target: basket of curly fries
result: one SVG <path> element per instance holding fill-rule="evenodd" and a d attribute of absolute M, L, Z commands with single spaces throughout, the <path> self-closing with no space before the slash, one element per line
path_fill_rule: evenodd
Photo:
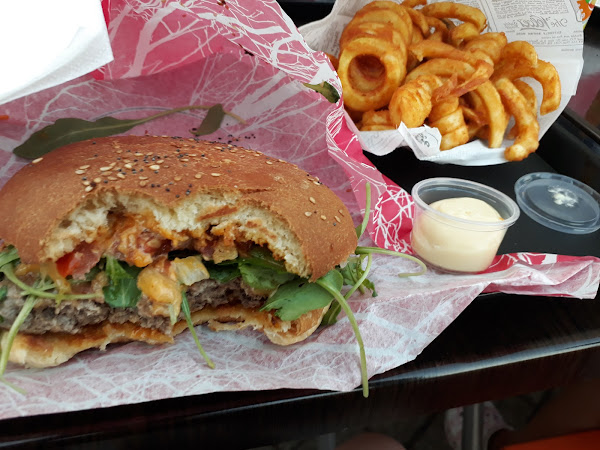
<path fill-rule="evenodd" d="M 327 53 L 341 80 L 345 109 L 360 133 L 365 149 L 375 154 L 385 154 L 400 146 L 410 146 L 419 159 L 468 165 L 483 165 L 522 160 L 538 148 L 540 138 L 562 111 L 576 87 L 582 65 L 582 25 L 573 9 L 570 14 L 537 11 L 525 3 L 509 10 L 504 6 L 483 0 L 466 3 L 424 0 L 386 1 L 356 1 L 336 3 L 329 17 L 301 28 L 308 43 Z M 565 1 L 566 10 L 574 8 Z"/>

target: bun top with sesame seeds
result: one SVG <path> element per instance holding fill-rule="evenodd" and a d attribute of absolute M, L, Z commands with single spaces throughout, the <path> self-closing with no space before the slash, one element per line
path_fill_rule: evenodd
<path fill-rule="evenodd" d="M 75 143 L 54 151 L 24 167 L 0 189 L 0 238 L 16 247 L 24 263 L 56 261 L 82 243 L 105 239 L 115 221 L 125 217 L 138 221 L 142 230 L 151 230 L 174 242 L 193 239 L 195 247 L 210 246 L 217 249 L 221 260 L 235 257 L 235 244 L 251 242 L 268 247 L 277 259 L 284 259 L 287 271 L 315 280 L 346 260 L 357 244 L 353 223 L 346 208 L 336 195 L 317 179 L 292 164 L 237 146 L 178 138 L 141 136 L 123 136 L 102 138 Z"/>

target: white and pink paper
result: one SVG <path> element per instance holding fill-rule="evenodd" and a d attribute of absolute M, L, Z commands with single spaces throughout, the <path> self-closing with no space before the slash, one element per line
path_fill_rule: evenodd
<path fill-rule="evenodd" d="M 295 163 L 319 177 L 345 201 L 357 224 L 362 218 L 366 182 L 371 182 L 374 213 L 368 230 L 375 244 L 400 251 L 410 251 L 409 235 L 412 221 L 412 200 L 404 190 L 383 176 L 363 155 L 359 140 L 346 120 L 341 102 L 332 104 L 302 84 L 328 81 L 341 93 L 340 82 L 324 54 L 310 50 L 297 29 L 275 1 L 246 0 L 208 1 L 103 1 L 114 61 L 93 73 L 0 106 L 0 114 L 9 116 L 0 122 L 0 184 L 26 163 L 12 156 L 11 150 L 35 131 L 65 116 L 91 120 L 108 115 L 120 118 L 138 118 L 181 106 L 223 104 L 224 108 L 246 119 L 244 124 L 228 117 L 219 131 L 206 138 L 237 143 Z M 137 343 L 111 346 L 106 352 L 86 352 L 61 367 L 42 370 L 22 369 L 10 364 L 5 378 L 27 391 L 27 396 L 0 386 L 0 418 L 87 409 L 221 391 L 308 388 L 346 391 L 360 385 L 359 351 L 348 320 L 343 316 L 336 325 L 319 330 L 304 343 L 279 348 L 254 331 L 216 333 L 197 327 L 201 342 L 217 366 L 213 371 L 205 365 L 188 332 L 178 337 L 175 344 L 155 347 Z M 351 302 L 365 343 L 370 377 L 411 361 L 482 292 L 498 291 L 522 294 L 594 298 L 600 282 L 600 259 L 524 253 L 500 256 L 485 274 L 460 276 L 430 272 L 422 277 L 400 278 L 397 273 L 415 271 L 413 263 L 394 257 L 376 256 L 371 277 L 380 296 L 354 296 Z M 199 125 L 205 113 L 198 109 L 153 121 L 132 130 L 131 134 L 177 135 L 191 137 L 189 130 Z M 373 245 L 371 238 L 364 237 L 362 245 Z"/>

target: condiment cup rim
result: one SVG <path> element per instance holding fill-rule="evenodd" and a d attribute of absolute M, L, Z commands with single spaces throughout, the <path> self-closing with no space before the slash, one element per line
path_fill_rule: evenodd
<path fill-rule="evenodd" d="M 486 229 L 493 231 L 507 228 L 514 224 L 520 215 L 520 210 L 516 202 L 512 200 L 509 196 L 489 186 L 476 182 L 463 179 L 447 177 L 437 177 L 422 180 L 415 184 L 411 192 L 415 205 L 434 216 L 446 219 L 446 221 L 455 221 L 457 226 L 461 224 L 469 226 L 475 226 L 482 231 Z M 511 214 L 503 220 L 498 222 L 479 221 L 460 218 L 441 212 L 433 208 L 422 199 L 419 193 L 422 189 L 428 187 L 440 190 L 447 188 L 449 192 L 455 190 L 457 195 L 448 196 L 447 198 L 466 197 L 476 198 L 487 202 L 483 193 L 499 202 L 503 204 Z"/>

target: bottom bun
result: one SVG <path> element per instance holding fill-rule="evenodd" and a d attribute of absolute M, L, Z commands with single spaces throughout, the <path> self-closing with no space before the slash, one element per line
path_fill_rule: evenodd
<path fill-rule="evenodd" d="M 29 367 L 40 368 L 57 366 L 69 360 L 78 353 L 91 349 L 105 350 L 108 344 L 139 341 L 154 345 L 173 343 L 173 337 L 154 329 L 144 328 L 131 323 L 118 324 L 109 322 L 87 327 L 79 334 L 59 333 L 31 334 L 19 333 L 14 339 L 8 361 Z M 207 307 L 191 314 L 194 325 L 205 323 L 214 331 L 235 330 L 251 327 L 255 330 L 262 331 L 270 341 L 278 345 L 290 345 L 304 340 L 316 330 L 329 307 L 311 311 L 292 321 L 284 321 L 276 317 L 273 313 L 243 308 L 237 305 L 225 305 L 218 307 Z M 173 335 L 177 335 L 187 329 L 187 321 L 178 321 L 173 328 Z M 3 348 L 7 344 L 8 332 L 3 332 L 0 344 Z"/>

